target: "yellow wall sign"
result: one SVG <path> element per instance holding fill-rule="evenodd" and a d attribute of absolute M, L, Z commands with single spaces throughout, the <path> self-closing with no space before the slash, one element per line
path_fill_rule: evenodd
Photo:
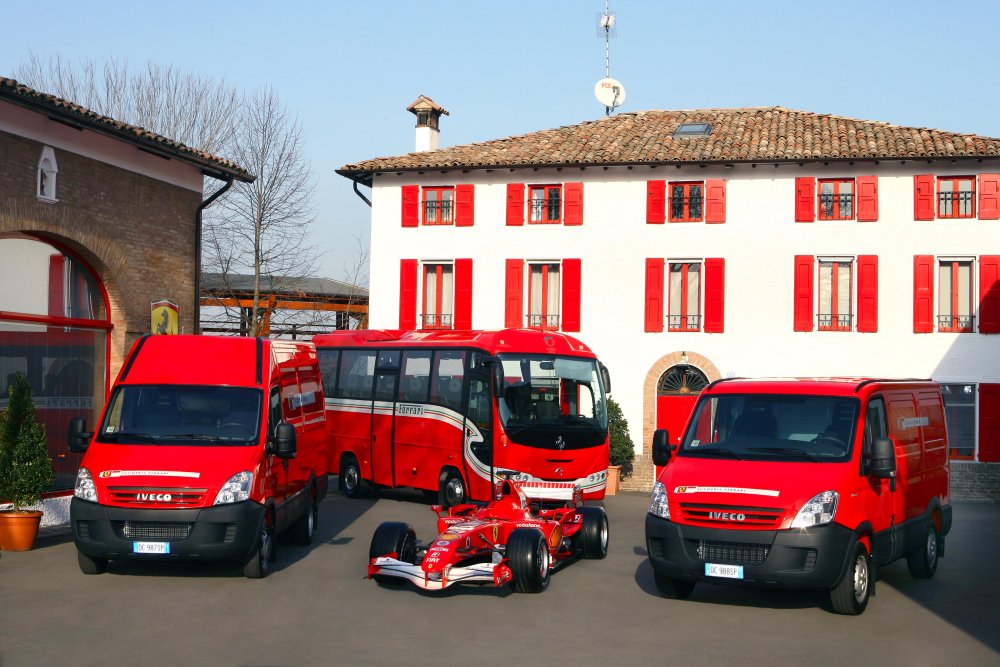
<path fill-rule="evenodd" d="M 151 303 L 151 334 L 157 334 L 174 335 L 178 334 L 178 322 L 179 318 L 177 305 L 167 300 L 156 301 Z"/>

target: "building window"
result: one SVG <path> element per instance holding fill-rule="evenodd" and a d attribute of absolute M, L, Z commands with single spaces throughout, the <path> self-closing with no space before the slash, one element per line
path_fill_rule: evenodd
<path fill-rule="evenodd" d="M 852 278 L 853 260 L 848 257 L 828 260 L 822 259 L 818 260 L 819 270 L 819 298 L 818 331 L 852 331 Z"/>
<path fill-rule="evenodd" d="M 693 182 L 675 183 L 671 182 L 669 186 L 670 200 L 670 214 L 669 221 L 675 222 L 703 221 L 703 193 L 704 189 L 703 182 Z"/>
<path fill-rule="evenodd" d="M 669 288 L 668 331 L 699 331 L 701 327 L 701 262 L 670 262 L 669 267 Z"/>
<path fill-rule="evenodd" d="M 854 218 L 854 179 L 820 179 L 818 196 L 820 220 L 850 220 Z"/>
<path fill-rule="evenodd" d="M 57 202 L 57 190 L 56 190 L 58 170 L 54 152 L 52 148 L 47 146 L 43 148 L 41 156 L 39 160 L 37 172 L 37 190 L 36 195 L 39 200 L 46 203 L 53 203 Z"/>
<path fill-rule="evenodd" d="M 941 384 L 944 402 L 946 422 L 949 442 L 949 454 L 951 459 L 970 459 L 974 458 L 975 444 L 976 384 Z"/>
<path fill-rule="evenodd" d="M 423 201 L 422 205 L 423 217 L 423 225 L 451 225 L 454 221 L 454 187 L 424 187 L 423 192 Z"/>
<path fill-rule="evenodd" d="M 531 185 L 529 189 L 529 223 L 544 224 L 559 223 L 561 219 L 562 185 Z"/>
<path fill-rule="evenodd" d="M 937 182 L 938 192 L 938 218 L 975 218 L 975 177 L 939 177 Z"/>
<path fill-rule="evenodd" d="M 974 316 L 973 272 L 973 261 L 969 260 L 940 260 L 938 268 L 938 330 L 944 332 L 972 332 Z"/>
<path fill-rule="evenodd" d="M 559 328 L 560 270 L 560 263 L 528 263 L 528 327 L 533 328 L 555 330 Z"/>
<path fill-rule="evenodd" d="M 453 265 L 442 263 L 426 263 L 424 267 L 422 329 L 451 329 L 453 325 L 454 301 L 454 288 Z"/>

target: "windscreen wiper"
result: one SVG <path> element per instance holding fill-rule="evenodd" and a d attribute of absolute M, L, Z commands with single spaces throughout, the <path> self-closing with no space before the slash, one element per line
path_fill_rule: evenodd
<path fill-rule="evenodd" d="M 732 450 L 724 448 L 713 447 L 704 449 L 698 448 L 690 448 L 683 451 L 688 454 L 727 456 L 739 460 L 744 460 Z"/>
<path fill-rule="evenodd" d="M 751 447 L 746 449 L 749 451 L 761 451 L 798 456 L 809 460 L 813 462 L 818 462 L 818 459 L 804 450 L 796 448 L 776 447 Z"/>
<path fill-rule="evenodd" d="M 179 440 L 190 440 L 211 442 L 216 444 L 225 445 L 246 442 L 246 438 L 237 440 L 231 439 L 227 439 L 217 436 L 202 434 L 196 434 L 190 433 L 188 434 L 172 434 L 160 436 L 162 439 Z"/>
<path fill-rule="evenodd" d="M 104 433 L 100 435 L 100 439 L 109 439 L 112 441 L 117 441 L 121 438 L 142 440 L 159 444 L 158 438 L 146 433 L 121 431 L 122 432 L 116 432 Z"/>

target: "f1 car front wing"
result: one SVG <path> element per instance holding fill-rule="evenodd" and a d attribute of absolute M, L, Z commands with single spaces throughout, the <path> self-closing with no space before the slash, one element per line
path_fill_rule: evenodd
<path fill-rule="evenodd" d="M 409 563 L 387 556 L 372 558 L 368 570 L 368 578 L 377 575 L 398 577 L 409 581 L 420 588 L 427 590 L 441 590 L 453 584 L 493 584 L 498 587 L 510 581 L 513 577 L 510 568 L 504 563 L 480 563 L 462 567 L 449 567 L 439 572 L 426 573 L 420 566 Z"/>

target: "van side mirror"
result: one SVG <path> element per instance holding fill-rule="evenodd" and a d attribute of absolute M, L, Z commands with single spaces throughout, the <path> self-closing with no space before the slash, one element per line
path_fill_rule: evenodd
<path fill-rule="evenodd" d="M 82 453 L 86 451 L 89 445 L 89 441 L 93 434 L 85 431 L 85 420 L 81 417 L 72 417 L 69 423 L 68 434 L 68 447 L 71 452 L 78 453 Z"/>
<path fill-rule="evenodd" d="M 892 440 L 885 438 L 878 438 L 873 441 L 870 455 L 867 456 L 870 472 L 874 477 L 882 479 L 891 479 L 895 477 L 896 471 L 896 462 L 895 449 Z"/>
<path fill-rule="evenodd" d="M 296 435 L 294 426 L 286 422 L 280 422 L 275 429 L 275 435 L 273 439 L 273 453 L 278 458 L 284 460 L 295 458 L 296 454 Z"/>
<path fill-rule="evenodd" d="M 606 366 L 602 363 L 598 362 L 600 374 L 604 385 L 605 393 L 611 393 L 611 385 L 610 374 Z"/>
<path fill-rule="evenodd" d="M 666 466 L 671 456 L 668 431 L 665 429 L 656 429 L 653 436 L 652 451 L 653 462 L 657 466 Z"/>

